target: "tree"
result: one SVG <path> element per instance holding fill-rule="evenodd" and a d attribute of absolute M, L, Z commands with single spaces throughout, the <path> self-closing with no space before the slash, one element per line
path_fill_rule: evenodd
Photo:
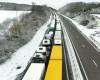
<path fill-rule="evenodd" d="M 32 6 L 35 5 L 37 4 L 34 2 L 32 2 Z"/>

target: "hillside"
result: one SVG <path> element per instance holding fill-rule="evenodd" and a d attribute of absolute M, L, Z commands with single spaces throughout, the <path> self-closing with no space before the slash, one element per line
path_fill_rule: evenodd
<path fill-rule="evenodd" d="M 6 25 L 12 23 L 11 28 L 10 26 L 9 30 L 4 32 L 4 37 L 5 37 L 4 39 L 0 39 L 0 64 L 5 62 L 12 56 L 15 51 L 30 41 L 40 27 L 48 20 L 51 13 L 48 7 L 47 6 L 43 6 L 35 5 L 33 7 L 32 5 L 31 11 L 28 13 L 20 15 L 20 17 L 19 18 L 9 19 L 3 22 L 1 25 Z M 5 28 L 2 28 L 2 30 L 5 30 Z M 7 26 L 6 27 L 7 29 Z"/>
<path fill-rule="evenodd" d="M 93 14 L 100 14 L 100 3 L 94 2 L 90 3 L 78 2 L 75 2 L 68 4 L 58 10 L 61 12 L 61 13 L 71 18 L 78 23 L 83 26 L 88 28 L 89 29 L 93 29 L 97 27 L 97 26 L 100 26 L 100 25 L 98 25 L 99 23 L 98 18 L 94 16 L 90 15 Z"/>
<path fill-rule="evenodd" d="M 86 13 L 90 13 L 88 14 L 93 13 L 100 13 L 100 3 L 94 2 L 90 3 L 80 2 L 72 2 L 74 3 L 70 3 L 59 9 L 60 12 L 70 17 L 74 17 L 81 14 Z"/>
<path fill-rule="evenodd" d="M 32 6 L 33 5 L 24 4 L 20 4 L 12 3 L 4 2 L 0 2 L 0 10 L 15 10 L 19 11 L 30 10 Z"/>

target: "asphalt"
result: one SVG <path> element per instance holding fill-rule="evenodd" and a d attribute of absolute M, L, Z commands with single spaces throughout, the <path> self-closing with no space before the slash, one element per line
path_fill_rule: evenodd
<path fill-rule="evenodd" d="M 79 58 L 77 57 L 77 60 L 78 60 L 80 67 L 80 68 L 84 76 L 85 75 L 85 77 L 87 77 L 88 80 L 100 80 L 100 52 L 96 51 L 96 49 L 90 43 L 79 31 L 76 27 L 71 21 L 69 21 L 67 18 L 63 17 L 63 16 L 59 15 L 65 27 L 67 32 L 67 31 L 71 41 L 72 41 L 73 44 L 73 46 L 76 53 L 76 56 L 79 56 Z M 82 62 L 82 65 L 80 65 L 81 63 L 80 62 Z M 80 58 L 80 61 L 79 61 L 79 58 Z M 82 68 L 82 65 L 83 65 L 83 68 Z M 86 78 L 83 79 L 86 80 Z M 85 68 L 83 69 L 83 68 Z M 85 74 L 86 74 L 86 75 Z"/>

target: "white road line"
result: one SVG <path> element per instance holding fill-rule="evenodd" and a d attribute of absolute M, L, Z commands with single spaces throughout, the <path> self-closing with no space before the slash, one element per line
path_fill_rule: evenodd
<path fill-rule="evenodd" d="M 93 60 L 92 60 L 95 66 L 98 67 L 97 63 Z"/>
<path fill-rule="evenodd" d="M 79 76 L 78 77 L 77 80 L 83 80 L 83 77 L 81 72 L 78 63 L 77 63 L 77 60 L 75 56 L 74 49 L 72 48 L 72 45 L 69 38 L 68 38 L 68 33 L 66 31 L 65 27 L 62 21 L 61 22 L 63 27 L 63 32 L 65 32 L 66 36 L 64 36 L 65 40 L 67 41 L 68 40 L 68 43 L 65 44 L 67 45 L 68 53 L 72 53 L 73 54 L 74 58 L 76 60 L 74 63 L 75 63 L 75 66 L 76 66 L 77 70 L 79 70 L 76 72 L 74 71 L 75 67 L 73 66 L 73 64 L 72 64 L 72 57 L 71 54 L 69 54 L 70 60 L 71 61 L 72 69 L 73 70 L 73 75 L 75 80 L 76 80 L 76 75 L 78 73 Z M 69 48 L 69 46 L 71 47 Z M 67 37 L 66 37 L 67 36 Z"/>
<path fill-rule="evenodd" d="M 88 80 L 88 78 L 85 70 L 82 63 L 77 51 L 74 45 L 73 46 L 74 48 L 78 57 L 82 68 L 86 78 L 86 80 Z M 63 22 L 61 20 L 62 25 L 64 26 Z M 64 17 L 61 13 L 60 15 Z M 65 16 L 65 18 L 66 18 L 66 17 Z M 68 18 L 67 17 L 67 19 L 68 19 Z M 66 33 L 67 33 L 67 32 L 66 31 Z M 72 44 L 73 44 L 73 43 L 72 42 Z"/>
<path fill-rule="evenodd" d="M 86 78 L 86 80 L 89 80 L 85 70 L 81 60 L 77 51 L 72 41 L 73 46 L 75 50 L 76 54 L 77 55 L 82 68 Z"/>
<path fill-rule="evenodd" d="M 97 47 L 94 46 L 95 44 L 94 43 L 92 44 L 91 42 L 93 41 L 86 36 L 84 33 L 82 33 L 83 32 L 76 27 L 77 30 L 78 30 L 79 33 L 81 33 L 86 40 L 91 44 L 91 45 L 97 52 L 100 52 L 100 49 L 97 48 Z M 65 18 L 71 21 L 74 25 L 77 26 L 76 24 L 74 24 L 71 19 L 59 13 L 59 14 Z M 81 31 L 81 32 L 80 31 Z M 91 42 L 90 42 L 91 41 Z M 94 44 L 94 45 L 93 44 Z"/>

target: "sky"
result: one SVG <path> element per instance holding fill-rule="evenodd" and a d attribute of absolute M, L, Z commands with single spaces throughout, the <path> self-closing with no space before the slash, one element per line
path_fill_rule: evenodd
<path fill-rule="evenodd" d="M 12 2 L 17 3 L 30 4 L 33 2 L 37 3 L 35 4 L 43 5 L 47 5 L 56 9 L 58 9 L 65 5 L 66 4 L 72 2 L 80 2 L 78 1 L 87 2 L 100 2 L 100 0 L 0 0 L 0 2 Z"/>

